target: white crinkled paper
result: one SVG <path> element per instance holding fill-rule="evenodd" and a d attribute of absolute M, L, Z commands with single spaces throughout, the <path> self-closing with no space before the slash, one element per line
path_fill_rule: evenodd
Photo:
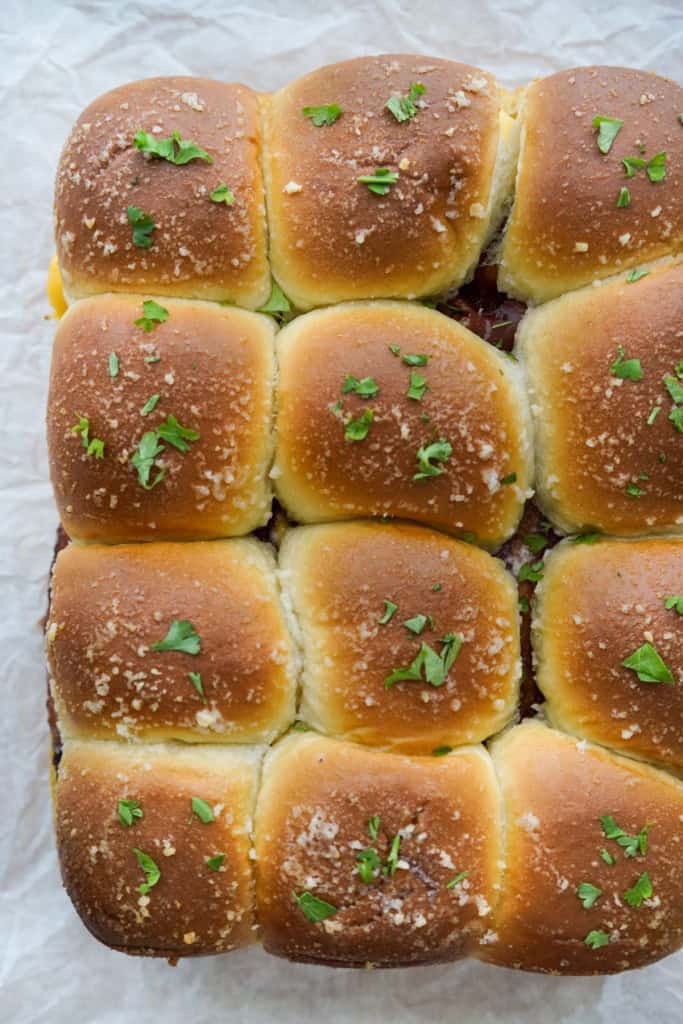
<path fill-rule="evenodd" d="M 265 91 L 323 63 L 375 52 L 420 52 L 484 65 L 508 87 L 580 63 L 625 64 L 676 76 L 682 65 L 683 11 L 678 0 L 573 1 L 349 0 L 332 5 L 312 0 L 275 0 L 258 4 L 168 0 L 66 3 L 5 0 L 0 5 L 0 85 L 3 144 L 0 150 L 1 273 L 0 278 L 0 541 L 2 689 L 0 728 L 0 1023 L 5 1024 L 157 1024 L 163 1022 L 255 1024 L 322 1018 L 326 1024 L 374 1022 L 480 1024 L 608 1024 L 679 1024 L 683 1017 L 683 953 L 640 972 L 607 979 L 559 979 L 519 974 L 474 963 L 383 972 L 354 972 L 290 965 L 253 948 L 225 957 L 182 962 L 177 968 L 108 951 L 86 933 L 62 890 L 57 869 L 48 786 L 49 741 L 44 710 L 45 676 L 40 626 L 56 519 L 48 480 L 44 433 L 44 411 L 54 321 L 46 320 L 45 273 L 52 250 L 51 204 L 54 173 L 61 145 L 80 110 L 97 95 L 129 80 L 160 74 L 192 74 L 243 81 Z"/>

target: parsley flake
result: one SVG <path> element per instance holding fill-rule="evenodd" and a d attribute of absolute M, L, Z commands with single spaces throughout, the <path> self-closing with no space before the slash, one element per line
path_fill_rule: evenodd
<path fill-rule="evenodd" d="M 618 194 L 616 202 L 617 208 L 628 208 L 631 203 L 631 195 L 630 191 L 626 186 L 622 186 Z"/>
<path fill-rule="evenodd" d="M 453 878 L 449 880 L 446 884 L 446 889 L 451 890 L 463 881 L 468 875 L 469 871 L 465 870 L 460 872 Z"/>
<path fill-rule="evenodd" d="M 380 826 L 380 819 L 378 815 L 374 815 L 369 818 L 367 824 L 368 832 L 372 840 L 376 841 L 378 834 Z"/>
<path fill-rule="evenodd" d="M 525 564 L 520 567 L 517 578 L 519 582 L 529 581 L 534 583 L 540 581 L 544 575 L 544 561 L 541 559 L 529 564 Z"/>
<path fill-rule="evenodd" d="M 423 681 L 423 672 L 425 681 L 435 687 L 439 687 L 445 682 L 449 671 L 460 652 L 464 641 L 460 634 L 447 633 L 440 641 L 442 648 L 439 654 L 429 645 L 423 642 L 417 655 L 409 666 L 395 669 L 384 679 L 384 686 L 386 690 L 396 683 L 404 681 Z"/>
<path fill-rule="evenodd" d="M 384 611 L 382 617 L 377 621 L 381 625 L 386 625 L 390 620 L 396 611 L 398 606 L 389 599 L 384 599 Z"/>
<path fill-rule="evenodd" d="M 157 324 L 164 322 L 169 318 L 169 311 L 165 308 L 157 303 L 153 300 L 145 300 L 143 303 L 143 315 L 134 321 L 134 326 L 140 327 L 147 333 L 151 332 Z"/>
<path fill-rule="evenodd" d="M 614 839 L 624 850 L 624 854 L 626 858 L 634 857 L 639 853 L 644 856 L 647 852 L 648 844 L 648 832 L 651 824 L 647 822 L 636 836 L 630 836 L 619 826 L 611 815 L 604 815 L 599 818 L 605 836 L 609 839 Z"/>
<path fill-rule="evenodd" d="M 624 351 L 623 346 L 619 345 L 617 349 L 618 354 L 616 359 L 610 367 L 610 371 L 612 375 L 618 378 L 631 380 L 636 382 L 641 380 L 643 376 L 640 360 L 638 358 L 625 360 L 624 355 Z"/>
<path fill-rule="evenodd" d="M 508 474 L 500 479 L 500 485 L 508 485 L 513 484 L 517 482 L 517 476 L 516 472 L 512 472 Z"/>
<path fill-rule="evenodd" d="M 158 437 L 166 441 L 177 449 L 182 452 L 187 452 L 190 446 L 187 442 L 193 442 L 199 439 L 199 433 L 191 428 L 186 428 L 179 424 L 174 415 L 169 415 L 164 423 L 160 424 L 156 429 L 156 433 Z"/>
<path fill-rule="evenodd" d="M 408 354 L 408 353 L 401 356 L 402 361 L 407 365 L 412 367 L 428 365 L 429 355 L 423 354 Z M 396 354 L 401 351 L 395 346 L 397 350 Z M 394 346 L 389 346 L 391 350 Z"/>
<path fill-rule="evenodd" d="M 403 624 L 409 631 L 415 635 L 420 635 L 428 623 L 433 627 L 433 621 L 431 616 L 426 616 L 423 614 L 418 614 L 410 619 L 404 621 Z"/>
<path fill-rule="evenodd" d="M 371 398 L 376 396 L 380 390 L 373 377 L 367 377 L 360 379 L 352 375 L 348 375 L 345 380 L 342 389 L 342 393 L 354 393 L 358 395 L 362 398 Z"/>
<path fill-rule="evenodd" d="M 346 423 L 345 430 L 345 436 L 346 440 L 354 442 L 364 440 L 367 436 L 374 417 L 374 411 L 371 409 L 365 409 L 357 419 L 351 419 Z"/>
<path fill-rule="evenodd" d="M 626 157 L 621 160 L 624 167 L 627 178 L 633 178 L 635 175 L 637 170 L 643 169 L 646 165 L 646 161 L 644 159 L 637 157 Z"/>
<path fill-rule="evenodd" d="M 598 129 L 597 142 L 598 149 L 604 155 L 608 154 L 617 136 L 623 125 L 623 120 L 606 116 L 598 115 L 592 119 L 592 127 Z"/>
<path fill-rule="evenodd" d="M 148 155 L 159 158 L 176 165 L 184 165 L 197 158 L 211 164 L 214 159 L 203 149 L 191 141 L 182 139 L 177 129 L 167 139 L 161 139 L 140 129 L 134 136 L 134 147 Z"/>
<path fill-rule="evenodd" d="M 667 376 L 664 380 L 664 384 L 673 402 L 678 405 L 683 404 L 683 387 L 675 377 L 671 376 Z"/>
<path fill-rule="evenodd" d="M 128 828 L 133 826 L 135 819 L 141 819 L 143 816 L 143 812 L 137 800 L 119 800 L 117 807 L 118 818 L 122 825 Z"/>
<path fill-rule="evenodd" d="M 379 872 L 381 868 L 381 861 L 377 852 L 374 848 L 367 848 L 356 854 L 357 870 L 363 884 L 370 884 Z"/>
<path fill-rule="evenodd" d="M 296 902 L 299 908 L 307 919 L 314 923 L 322 921 L 329 917 L 333 916 L 339 911 L 336 907 L 315 896 L 308 891 L 305 891 L 299 895 L 292 891 L 292 896 Z"/>
<path fill-rule="evenodd" d="M 82 443 L 86 451 L 86 456 L 93 456 L 97 459 L 103 459 L 105 444 L 101 439 L 95 438 L 89 439 L 89 431 L 90 427 L 88 418 L 78 414 L 78 423 L 71 428 L 71 432 L 76 435 L 80 434 Z"/>
<path fill-rule="evenodd" d="M 140 415 L 145 416 L 152 412 L 155 408 L 160 398 L 160 393 L 156 393 L 150 397 L 140 410 Z"/>
<path fill-rule="evenodd" d="M 675 610 L 679 615 L 683 615 L 683 594 L 671 596 L 666 597 L 664 602 L 666 610 Z"/>
<path fill-rule="evenodd" d="M 430 390 L 425 377 L 412 370 L 410 376 L 410 383 L 408 391 L 406 393 L 408 398 L 417 401 L 421 401 L 426 390 Z"/>
<path fill-rule="evenodd" d="M 118 355 L 114 352 L 110 352 L 108 359 L 108 366 L 110 378 L 114 379 L 118 376 L 119 372 L 119 360 Z"/>
<path fill-rule="evenodd" d="M 609 945 L 609 936 L 604 930 L 592 930 L 585 936 L 584 943 L 592 949 L 596 949 L 605 946 Z"/>
<path fill-rule="evenodd" d="M 272 283 L 270 296 L 266 304 L 258 309 L 257 312 L 273 316 L 277 320 L 281 320 L 292 311 L 290 302 L 278 284 L 273 279 Z"/>
<path fill-rule="evenodd" d="M 343 112 L 341 107 L 334 103 L 317 106 L 306 106 L 302 108 L 302 112 L 303 116 L 311 120 L 314 126 L 319 127 L 332 125 L 337 121 Z"/>
<path fill-rule="evenodd" d="M 646 870 L 640 876 L 631 888 L 627 890 L 622 894 L 624 899 L 631 907 L 639 907 L 642 903 L 644 899 L 650 898 L 653 894 L 652 883 Z"/>
<path fill-rule="evenodd" d="M 391 876 L 395 873 L 398 863 L 401 838 L 400 834 L 396 834 L 393 838 L 388 856 L 383 871 L 385 875 Z"/>
<path fill-rule="evenodd" d="M 445 471 L 442 466 L 434 465 L 433 462 L 442 463 L 447 462 L 452 453 L 452 445 L 443 438 L 428 445 L 419 448 L 416 456 L 417 460 L 417 470 L 413 475 L 412 479 L 416 481 L 440 475 Z"/>
<path fill-rule="evenodd" d="M 666 175 L 666 162 L 667 156 L 666 152 L 660 152 L 651 158 L 646 165 L 646 173 L 649 179 L 653 183 L 658 183 L 665 179 Z"/>
<path fill-rule="evenodd" d="M 192 655 L 198 655 L 200 651 L 201 641 L 192 624 L 187 620 L 178 620 L 174 619 L 164 639 L 151 646 L 151 650 L 160 652 L 169 651 L 175 651 Z"/>
<path fill-rule="evenodd" d="M 674 679 L 672 673 L 655 648 L 651 643 L 645 643 L 622 662 L 622 666 L 632 670 L 637 674 L 639 680 L 643 682 L 674 684 Z"/>
<path fill-rule="evenodd" d="M 128 221 L 133 229 L 133 245 L 146 249 L 151 247 L 153 243 L 152 236 L 152 232 L 157 228 L 151 215 L 145 213 L 138 207 L 131 205 L 127 207 L 127 215 Z"/>
<path fill-rule="evenodd" d="M 204 693 L 203 686 L 200 673 L 188 672 L 188 676 L 199 696 L 204 704 L 207 704 L 208 702 Z"/>
<path fill-rule="evenodd" d="M 600 852 L 600 856 L 603 861 L 607 864 L 611 866 L 615 864 L 615 858 L 603 847 Z"/>
<path fill-rule="evenodd" d="M 219 871 L 223 864 L 225 860 L 225 853 L 220 853 L 206 859 L 206 863 L 208 868 L 213 871 Z"/>
<path fill-rule="evenodd" d="M 153 481 L 150 484 L 150 475 L 156 459 L 165 449 L 159 442 L 156 431 L 149 431 L 143 434 L 136 451 L 131 458 L 131 462 L 138 472 L 139 483 L 147 490 L 151 490 L 155 486 L 164 478 L 165 472 L 164 468 L 159 469 Z"/>
<path fill-rule="evenodd" d="M 393 94 L 384 106 L 389 110 L 398 122 L 403 122 L 416 116 L 419 109 L 416 104 L 420 96 L 425 93 L 426 88 L 422 83 L 416 82 L 410 84 L 409 90 L 407 95 Z"/>
<path fill-rule="evenodd" d="M 656 418 L 661 410 L 661 405 L 655 405 L 651 410 L 647 418 L 646 422 L 648 426 L 653 425 Z"/>
<path fill-rule="evenodd" d="M 132 848 L 139 864 L 146 876 L 146 881 L 138 886 L 138 891 L 143 895 L 149 892 L 150 889 L 157 884 L 160 878 L 160 869 L 154 860 L 148 855 L 138 848 Z"/>
<path fill-rule="evenodd" d="M 447 755 L 453 751 L 453 747 L 446 745 L 441 746 L 437 747 L 432 750 L 432 756 L 439 757 Z"/>
<path fill-rule="evenodd" d="M 192 814 L 196 815 L 204 825 L 213 822 L 214 818 L 213 810 L 209 804 L 201 798 L 192 796 L 191 801 Z"/>
<path fill-rule="evenodd" d="M 641 269 L 635 268 L 627 272 L 626 279 L 626 283 L 633 283 L 649 275 L 649 271 Z"/>
<path fill-rule="evenodd" d="M 224 183 L 220 183 L 217 187 L 212 190 L 210 194 L 210 200 L 215 203 L 223 203 L 228 206 L 233 206 L 235 201 L 235 196 L 231 189 Z"/>
<path fill-rule="evenodd" d="M 576 894 L 581 901 L 584 908 L 589 909 L 594 905 L 597 900 L 602 894 L 602 890 L 588 882 L 581 882 L 576 890 Z"/>
<path fill-rule="evenodd" d="M 390 188 L 398 179 L 398 172 L 394 172 L 385 167 L 380 167 L 375 169 L 374 175 L 363 175 L 358 177 L 356 181 L 367 185 L 368 189 L 375 194 L 384 196 L 389 192 Z"/>

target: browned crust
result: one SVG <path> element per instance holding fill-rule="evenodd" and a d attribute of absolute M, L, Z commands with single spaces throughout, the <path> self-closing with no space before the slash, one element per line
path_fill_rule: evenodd
<path fill-rule="evenodd" d="M 114 948 L 139 955 L 188 956 L 227 952 L 254 942 L 253 878 L 250 857 L 250 830 L 259 772 L 259 756 L 256 748 L 189 748 L 171 745 L 130 748 L 114 743 L 67 741 L 57 780 L 56 828 L 63 883 L 85 926 L 97 939 Z M 153 859 L 161 871 L 160 881 L 145 895 L 137 889 L 146 878 L 132 849 L 138 848 Z M 128 828 L 120 822 L 117 811 L 119 800 L 137 800 L 144 815 Z M 192 811 L 193 796 L 204 799 L 213 810 L 214 820 L 204 825 Z M 205 860 L 222 853 L 226 858 L 218 871 L 211 870 Z"/>
<path fill-rule="evenodd" d="M 664 384 L 682 358 L 680 326 L 683 315 L 683 264 L 661 269 L 631 284 L 619 279 L 601 287 L 567 295 L 538 310 L 528 312 L 518 332 L 518 345 L 527 375 L 532 410 L 535 416 L 538 500 L 548 516 L 565 531 L 596 529 L 620 535 L 683 531 L 683 437 L 669 418 L 673 403 Z M 621 345 L 626 359 L 640 358 L 643 377 L 640 381 L 618 379 L 611 371 Z M 631 483 L 643 492 L 636 498 L 626 492 Z M 662 405 L 653 423 L 646 422 L 656 404 Z"/>
<path fill-rule="evenodd" d="M 683 593 L 683 539 L 677 540 L 608 541 L 592 545 L 561 544 L 548 560 L 535 611 L 534 644 L 538 661 L 538 683 L 548 702 L 548 714 L 557 727 L 615 749 L 679 770 L 683 769 L 683 617 L 665 606 L 666 597 Z M 621 663 L 645 643 L 652 643 L 673 674 L 674 684 L 641 682 L 635 672 Z"/>
<path fill-rule="evenodd" d="M 348 299 L 375 297 L 413 297 L 439 291 L 466 278 L 502 212 L 500 192 L 508 192 L 511 174 L 493 184 L 500 134 L 500 94 L 493 75 L 472 66 L 439 59 L 393 54 L 359 58 L 321 68 L 285 86 L 266 103 L 264 152 L 273 271 L 286 293 L 303 309 Z M 399 123 L 385 105 L 392 94 L 405 95 L 415 81 L 426 86 L 415 117 Z M 385 197 L 374 194 L 357 177 L 373 173 L 381 165 L 399 173 L 398 180 Z M 330 103 L 338 104 L 344 112 L 334 124 L 317 128 L 301 109 Z"/>
<path fill-rule="evenodd" d="M 163 299 L 169 318 L 148 333 L 133 322 L 143 316 L 143 297 L 108 295 L 81 301 L 72 307 L 61 322 L 55 338 L 48 403 L 47 430 L 52 481 L 62 522 L 70 536 L 84 540 L 119 541 L 163 539 L 198 539 L 244 533 L 267 522 L 271 496 L 267 475 L 272 452 L 271 418 L 273 405 L 274 331 L 270 318 L 199 302 Z M 166 469 L 165 479 L 146 491 L 131 460 L 144 433 L 164 422 L 170 413 L 185 427 L 199 431 L 199 438 L 185 454 L 167 443 L 158 464 Z M 71 430 L 81 415 L 90 419 L 90 437 L 105 441 L 104 458 L 88 457 L 80 436 Z M 153 412 L 141 416 L 141 408 L 155 394 L 161 395 Z M 107 363 L 112 352 L 119 358 L 119 373 L 112 379 Z M 156 468 L 150 473 L 150 484 L 158 474 Z"/>
<path fill-rule="evenodd" d="M 502 897 L 490 923 L 497 940 L 479 945 L 478 957 L 503 966 L 568 975 L 608 974 L 643 966 L 676 951 L 683 943 L 683 882 L 680 869 L 683 834 L 683 785 L 665 773 L 578 741 L 535 722 L 526 722 L 509 732 L 491 750 L 504 795 L 506 820 L 506 864 Z M 610 814 L 624 831 L 635 836 L 646 823 L 650 823 L 647 855 L 625 858 L 622 846 L 604 837 L 599 818 Z M 628 906 L 622 894 L 631 887 L 645 870 L 653 886 L 653 898 L 636 907 Z M 575 891 L 582 881 L 598 886 L 604 893 L 590 909 L 585 909 Z M 603 930 L 611 937 L 608 945 L 593 950 L 583 941 L 591 930 Z M 604 847 L 617 861 L 607 865 L 599 854 Z"/>
<path fill-rule="evenodd" d="M 270 742 L 294 717 L 295 668 L 292 644 L 276 590 L 274 562 L 268 548 L 252 539 L 209 543 L 68 547 L 57 558 L 53 581 L 53 597 L 47 631 L 47 653 L 62 734 L 91 738 L 160 740 L 176 738 L 196 742 Z M 153 651 L 151 646 L 164 639 L 173 621 L 189 621 L 200 638 L 201 650 L 195 655 L 181 651 Z M 206 704 L 187 674 L 200 673 Z"/>
<path fill-rule="evenodd" d="M 270 286 L 266 247 L 265 204 L 259 163 L 261 146 L 260 118 L 256 93 L 244 86 L 191 77 L 167 77 L 129 83 L 102 95 L 83 111 L 66 142 L 59 164 L 55 190 L 55 232 L 60 266 L 67 294 L 73 299 L 103 291 L 151 291 L 158 294 L 231 301 L 254 309 L 266 301 Z M 177 130 L 183 139 L 196 143 L 212 156 L 213 164 L 197 159 L 181 166 L 145 155 L 133 146 L 134 133 L 141 129 L 162 140 Z M 132 205 L 153 216 L 156 227 L 151 248 L 135 247 L 127 207 Z M 223 182 L 234 192 L 234 205 L 212 202 L 209 193 Z"/>
<path fill-rule="evenodd" d="M 517 588 L 500 563 L 483 551 L 409 524 L 384 525 L 358 522 L 299 528 L 286 534 L 280 557 L 282 583 L 291 599 L 302 635 L 303 659 L 301 717 L 321 732 L 403 753 L 429 754 L 436 748 L 478 742 L 502 728 L 515 712 L 520 672 Z M 464 644 L 443 685 L 435 687 L 423 682 L 400 682 L 387 689 L 383 681 L 395 668 L 408 666 L 418 654 L 424 641 L 439 653 L 441 637 L 449 633 L 460 634 Z M 433 618 L 418 637 L 409 631 L 403 623 L 419 613 Z M 380 625 L 387 599 L 398 607 L 387 624 Z"/>
<path fill-rule="evenodd" d="M 600 278 L 681 250 L 683 242 L 683 132 L 678 118 L 683 106 L 683 91 L 677 83 L 647 72 L 617 67 L 586 67 L 561 71 L 528 87 L 522 111 L 522 142 L 514 203 L 501 251 L 500 289 L 526 300 L 541 302 Z M 650 158 L 662 151 L 667 153 L 665 181 L 652 184 L 644 169 L 629 179 L 621 162 L 624 157 Z M 607 155 L 600 153 L 592 121 L 597 115 L 618 118 L 625 122 Z M 617 209 L 616 200 L 623 185 L 631 191 L 631 206 Z M 576 244 L 589 248 L 577 252 Z"/>
<path fill-rule="evenodd" d="M 431 310 L 405 303 L 378 302 L 348 304 L 302 316 L 277 335 L 280 370 L 276 465 L 273 474 L 279 499 L 295 519 L 305 522 L 371 516 L 410 518 L 461 536 L 471 532 L 482 545 L 494 548 L 514 531 L 531 481 L 530 442 L 522 383 L 514 364 L 455 322 Z M 417 449 L 439 438 L 448 439 L 454 450 L 441 476 L 415 481 Z M 399 344 L 402 354 L 428 354 L 428 366 L 416 368 L 430 386 L 420 402 L 407 398 L 411 368 L 389 350 L 389 344 Z M 376 398 L 365 400 L 341 390 L 347 375 L 373 376 L 380 390 Z M 355 443 L 345 440 L 345 419 L 360 416 L 367 407 L 376 413 L 367 437 Z M 517 482 L 505 485 L 499 482 L 514 471 Z M 330 408 L 343 398 L 341 415 Z"/>
<path fill-rule="evenodd" d="M 404 758 L 321 737 L 291 735 L 267 755 L 256 814 L 257 904 L 261 935 L 267 951 L 290 959 L 359 966 L 368 962 L 380 967 L 451 961 L 462 957 L 487 929 L 499 879 L 500 831 L 497 788 L 490 762 L 482 748 L 466 748 L 442 758 Z M 374 846 L 383 862 L 399 829 L 405 830 L 400 845 L 398 870 L 366 886 L 356 872 L 356 851 Z M 339 909 L 325 923 L 311 923 L 292 898 L 306 889 Z M 381 820 L 376 842 L 368 836 L 367 821 L 375 814 Z M 464 869 L 470 873 L 455 889 L 446 890 L 446 883 Z"/>

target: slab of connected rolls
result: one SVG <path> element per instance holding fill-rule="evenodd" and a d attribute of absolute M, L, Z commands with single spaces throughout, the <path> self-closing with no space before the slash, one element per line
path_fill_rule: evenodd
<path fill-rule="evenodd" d="M 651 963 L 683 944 L 683 268 L 683 93 L 656 75 L 616 68 L 576 68 L 507 96 L 487 71 L 425 56 L 382 56 L 321 68 L 268 97 L 241 86 L 190 78 L 153 79 L 118 88 L 82 113 L 61 155 L 55 201 L 57 251 L 49 286 L 62 317 L 55 340 L 47 420 L 51 473 L 61 521 L 72 541 L 56 558 L 46 636 L 56 748 L 55 818 L 64 884 L 88 930 L 124 952 L 170 957 L 224 952 L 256 941 L 290 959 L 348 966 L 400 966 L 473 957 L 504 966 L 566 974 L 610 973 Z M 485 248 L 502 292 L 527 304 L 512 355 L 495 346 L 509 322 L 488 323 L 485 341 L 457 321 L 457 288 L 469 282 Z M 523 652 L 517 582 L 540 584 L 532 605 L 536 680 L 547 702 L 536 717 L 518 721 Z M 493 554 L 510 540 L 534 491 L 547 521 L 513 541 L 518 581 Z M 550 552 L 554 529 L 569 536 Z"/>

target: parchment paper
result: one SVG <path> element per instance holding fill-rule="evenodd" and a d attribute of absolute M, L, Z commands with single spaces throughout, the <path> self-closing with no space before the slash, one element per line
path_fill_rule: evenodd
<path fill-rule="evenodd" d="M 229 956 L 182 963 L 177 969 L 107 951 L 86 933 L 61 888 L 54 847 L 47 776 L 49 747 L 44 709 L 45 679 L 39 620 L 44 608 L 46 578 L 56 520 L 48 479 L 44 435 L 44 410 L 53 330 L 44 293 L 45 272 L 52 249 L 51 207 L 54 171 L 62 143 L 81 108 L 99 94 L 126 81 L 152 75 L 182 73 L 240 80 L 265 91 L 321 64 L 361 54 L 406 50 L 459 59 L 489 67 L 508 87 L 580 63 L 626 64 L 676 76 L 682 64 L 683 9 L 677 0 L 623 0 L 619 3 L 425 0 L 346 0 L 334 6 L 305 0 L 240 3 L 122 2 L 36 3 L 6 0 L 0 5 L 0 109 L 4 131 L 0 151 L 0 279 L 0 531 L 2 699 L 0 739 L 0 1024 L 115 1024 L 229 1020 L 232 1024 L 324 1018 L 325 1023 L 378 1021 L 536 1024 L 679 1023 L 683 1018 L 683 954 L 637 973 L 608 979 L 560 979 L 523 975 L 470 962 L 439 968 L 354 973 L 286 964 L 253 948 Z"/>

